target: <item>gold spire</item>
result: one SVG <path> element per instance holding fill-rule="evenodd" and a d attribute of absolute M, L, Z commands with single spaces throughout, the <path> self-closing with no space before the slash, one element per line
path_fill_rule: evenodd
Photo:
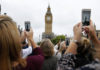
<path fill-rule="evenodd" d="M 49 3 L 47 10 L 47 14 L 51 14 L 51 10 L 50 5 Z"/>

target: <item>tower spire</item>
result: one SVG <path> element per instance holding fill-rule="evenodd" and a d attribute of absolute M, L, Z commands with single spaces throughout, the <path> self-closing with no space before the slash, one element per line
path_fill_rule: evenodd
<path fill-rule="evenodd" d="M 48 3 L 48 8 L 50 8 L 50 3 Z"/>
<path fill-rule="evenodd" d="M 48 4 L 48 9 L 50 9 L 50 4 Z"/>
<path fill-rule="evenodd" d="M 51 12 L 50 4 L 48 4 L 47 13 L 48 14 L 52 13 Z"/>

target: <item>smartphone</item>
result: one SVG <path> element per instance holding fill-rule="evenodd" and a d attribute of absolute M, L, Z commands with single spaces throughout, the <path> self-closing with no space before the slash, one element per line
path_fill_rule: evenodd
<path fill-rule="evenodd" d="M 69 46 L 70 40 L 68 37 L 65 42 L 66 42 L 66 46 Z"/>
<path fill-rule="evenodd" d="M 26 31 L 30 31 L 30 30 L 31 24 L 30 26 L 30 21 L 25 21 L 25 29 Z"/>
<path fill-rule="evenodd" d="M 87 26 L 90 25 L 90 19 L 91 13 L 91 9 L 83 9 L 82 12 L 82 22 L 83 26 Z"/>

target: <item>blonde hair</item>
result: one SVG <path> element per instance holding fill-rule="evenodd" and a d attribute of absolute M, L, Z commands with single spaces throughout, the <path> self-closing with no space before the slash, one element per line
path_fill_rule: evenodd
<path fill-rule="evenodd" d="M 40 47 L 43 51 L 44 55 L 45 56 L 53 56 L 54 54 L 54 46 L 52 42 L 48 39 L 45 39 L 41 42 Z"/>
<path fill-rule="evenodd" d="M 91 61 L 93 59 L 93 55 L 94 51 L 91 44 L 90 40 L 84 37 L 82 37 L 81 42 L 77 49 L 78 54 L 82 55 L 83 56 L 88 58 L 88 60 L 90 56 Z"/>
<path fill-rule="evenodd" d="M 2 15 L 0 15 L 0 70 L 12 70 L 12 64 L 15 60 L 16 61 L 20 63 L 21 61 L 21 54 L 20 56 L 21 52 L 21 47 L 20 38 L 18 30 L 16 26 L 16 24 L 10 17 Z"/>
<path fill-rule="evenodd" d="M 66 51 L 65 47 L 66 48 L 65 40 L 64 42 L 63 40 L 60 44 L 60 48 L 58 52 L 61 52 L 65 49 Z"/>

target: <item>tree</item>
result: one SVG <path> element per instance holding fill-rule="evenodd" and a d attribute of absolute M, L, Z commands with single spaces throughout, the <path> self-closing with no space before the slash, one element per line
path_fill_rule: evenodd
<path fill-rule="evenodd" d="M 65 35 L 59 35 L 57 36 L 51 40 L 54 45 L 55 45 L 60 41 L 64 41 L 65 39 Z"/>
<path fill-rule="evenodd" d="M 37 45 L 40 45 L 41 43 L 42 42 L 37 42 Z"/>

